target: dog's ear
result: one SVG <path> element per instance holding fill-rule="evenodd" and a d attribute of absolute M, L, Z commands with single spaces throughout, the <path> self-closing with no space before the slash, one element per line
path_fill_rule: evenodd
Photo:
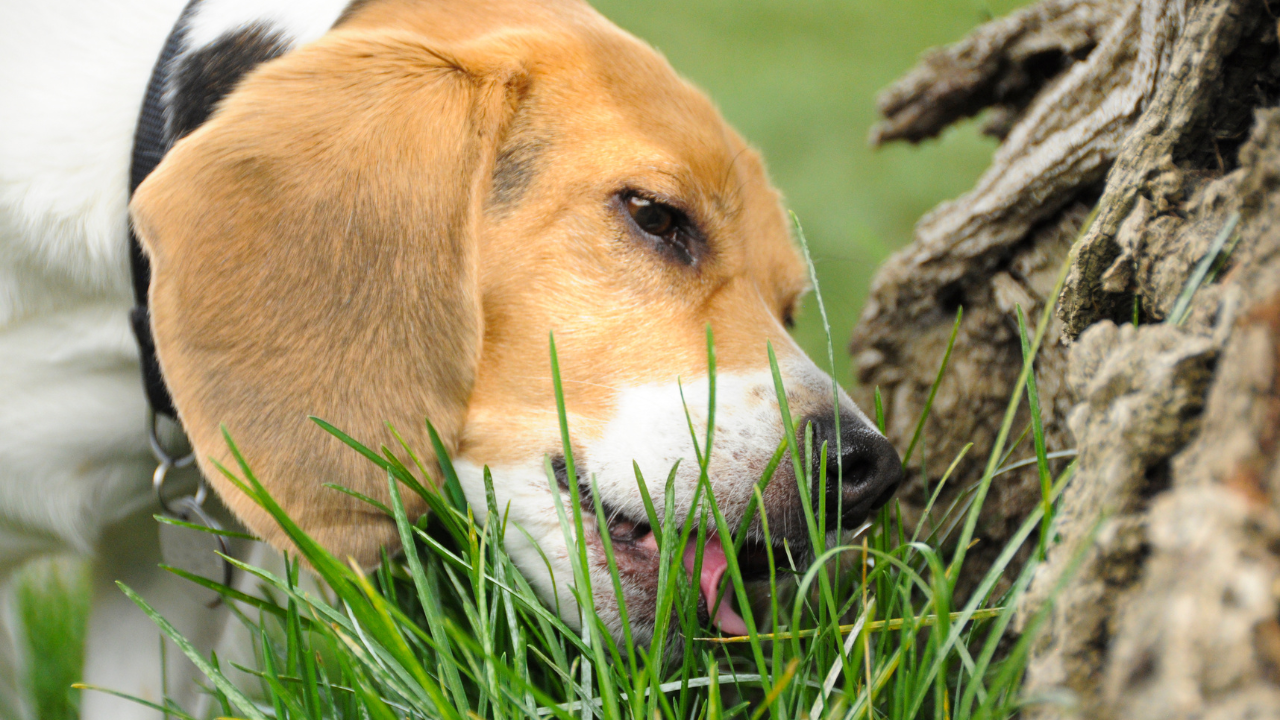
<path fill-rule="evenodd" d="M 477 231 L 499 140 L 528 84 L 517 62 L 479 46 L 440 49 L 415 34 L 341 30 L 252 72 L 206 124 L 178 144 L 136 192 L 131 207 L 133 222 L 151 260 L 150 307 L 158 355 L 166 381 L 208 479 L 251 530 L 280 547 L 288 541 L 270 518 L 221 477 L 208 458 L 234 468 L 219 429 L 223 423 L 267 489 L 302 528 L 335 553 L 371 565 L 381 546 L 395 543 L 395 527 L 374 508 L 321 485 L 334 482 L 375 498 L 387 499 L 386 474 L 307 419 L 314 414 L 373 448 L 398 446 L 385 422 L 399 430 L 430 467 L 434 465 L 423 419 L 428 417 L 452 452 L 460 435 L 478 362 L 483 328 L 477 276 Z"/>

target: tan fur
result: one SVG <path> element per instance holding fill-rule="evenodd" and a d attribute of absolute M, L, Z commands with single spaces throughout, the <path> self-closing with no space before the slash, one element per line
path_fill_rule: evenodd
<path fill-rule="evenodd" d="M 554 330 L 575 430 L 589 437 L 609 418 L 617 387 L 705 374 L 705 326 L 713 326 L 720 368 L 764 368 L 766 339 L 783 355 L 796 351 L 778 320 L 804 289 L 804 269 L 791 245 L 786 220 L 757 155 L 725 124 L 711 104 L 653 51 L 578 2 L 455 2 L 376 0 L 356 5 L 328 36 L 252 72 L 203 127 L 176 145 L 135 196 L 130 210 L 153 264 L 151 303 L 159 358 L 183 421 L 214 487 L 255 533 L 280 546 L 286 541 L 268 517 L 232 488 L 206 460 L 230 461 L 218 427 L 224 423 L 268 489 L 303 527 L 333 551 L 371 564 L 395 532 L 384 518 L 321 483 L 333 482 L 385 499 L 387 477 L 306 419 L 318 415 L 371 446 L 396 444 L 383 422 L 392 423 L 419 453 L 431 459 L 423 419 L 430 418 L 451 452 L 485 463 L 509 462 L 553 451 L 558 444 L 547 340 Z M 628 187 L 673 200 L 702 222 L 712 251 L 695 269 L 674 262 L 633 238 L 614 196 Z"/>

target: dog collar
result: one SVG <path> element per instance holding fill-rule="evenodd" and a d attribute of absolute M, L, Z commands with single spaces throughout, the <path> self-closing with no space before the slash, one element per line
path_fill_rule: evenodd
<path fill-rule="evenodd" d="M 172 28 L 153 67 L 148 83 L 135 132 L 131 160 L 129 190 L 130 198 L 176 142 L 206 121 L 219 100 L 232 90 L 243 74 L 257 65 L 287 52 L 293 44 L 279 22 L 271 22 L 272 1 L 267 0 L 248 10 L 268 13 L 267 19 L 247 18 L 236 13 L 246 6 L 221 0 L 189 0 Z M 148 403 L 148 437 L 157 466 L 152 478 L 155 495 L 165 516 L 220 531 L 220 524 L 202 509 L 209 490 L 202 478 L 194 493 L 174 493 L 167 483 L 172 471 L 192 465 L 194 454 L 174 452 L 160 439 L 159 426 L 161 416 L 182 428 L 156 354 L 148 302 L 150 263 L 131 224 L 128 235 L 131 279 L 134 301 L 129 320 L 138 345 L 143 383 Z M 166 557 L 203 559 L 206 566 L 212 549 L 227 554 L 229 550 L 222 535 L 194 532 L 170 525 L 161 526 L 161 551 Z M 232 565 L 220 560 L 217 568 L 207 568 L 197 573 L 229 584 Z"/>
<path fill-rule="evenodd" d="M 188 22 L 199 0 L 190 0 L 174 25 L 152 70 L 135 132 L 131 161 L 129 192 L 130 198 L 167 152 L 173 142 L 166 131 L 164 98 L 169 69 L 182 48 Z M 151 328 L 148 301 L 150 278 L 150 263 L 130 222 L 128 237 L 131 279 L 135 304 L 130 313 L 130 321 L 139 349 L 143 382 L 149 406 L 153 413 L 163 415 L 176 422 L 177 414 L 160 369 Z M 151 435 L 155 446 L 154 420 Z"/>

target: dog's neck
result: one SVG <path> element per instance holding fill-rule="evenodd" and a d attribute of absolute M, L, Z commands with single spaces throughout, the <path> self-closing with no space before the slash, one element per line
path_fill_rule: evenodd
<path fill-rule="evenodd" d="M 175 52 L 164 68 L 163 98 L 166 141 L 172 143 L 194 130 L 208 118 L 220 100 L 233 89 L 243 75 L 261 63 L 280 56 L 325 34 L 339 17 L 351 0 L 191 0 L 179 19 L 171 37 Z"/>

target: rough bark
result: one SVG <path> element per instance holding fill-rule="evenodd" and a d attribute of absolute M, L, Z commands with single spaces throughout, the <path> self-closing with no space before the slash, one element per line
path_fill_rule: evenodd
<path fill-rule="evenodd" d="M 1241 168 L 1200 188 L 1187 203 L 1187 220 L 1178 230 L 1159 239 L 1160 226 L 1147 225 L 1155 245 L 1208 243 L 1208 228 L 1218 229 L 1233 213 L 1240 213 L 1239 242 L 1232 256 L 1233 267 L 1219 283 L 1202 289 L 1190 320 L 1180 328 L 1166 323 L 1118 328 L 1107 319 L 1088 328 L 1071 351 L 1072 382 L 1084 399 L 1069 419 L 1081 448 L 1080 471 L 1064 497 L 1057 529 L 1061 538 L 1026 601 L 1028 611 L 1045 601 L 1069 557 L 1086 552 L 1084 564 L 1056 600 L 1048 634 L 1040 642 L 1029 673 L 1030 692 L 1063 685 L 1075 692 L 1078 709 L 1044 708 L 1040 715 L 1131 718 L 1280 716 L 1280 606 L 1280 466 L 1276 454 L 1280 429 L 1280 110 L 1259 111 L 1252 139 L 1241 151 Z M 1096 543 L 1090 544 L 1089 530 L 1101 512 L 1108 513 Z"/>
<path fill-rule="evenodd" d="M 1060 502 L 1053 543 L 1019 611 L 1023 622 L 1052 599 L 1050 618 L 1034 647 L 1026 685 L 1033 717 L 1146 718 L 1280 717 L 1280 198 L 1280 84 L 1280 51 L 1274 7 L 1263 0 L 1046 0 L 929 57 L 881 100 L 886 119 L 872 139 L 920 139 L 992 102 L 1009 131 L 989 170 L 967 196 L 939 207 L 919 222 L 915 242 L 882 268 L 852 344 L 864 393 L 877 384 L 885 394 L 891 437 L 905 446 L 928 391 L 957 305 L 964 305 L 965 320 L 922 445 L 931 449 L 927 464 L 913 458 L 916 481 L 903 500 L 914 509 L 964 443 L 976 443 L 952 484 L 956 491 L 972 483 L 991 445 L 1022 360 L 1012 318 L 1015 304 L 1032 314 L 1050 298 L 1060 263 L 1070 254 L 1070 273 L 1037 367 L 1050 450 L 1077 449 L 1079 466 Z M 980 527 L 981 545 L 993 553 L 1039 498 L 1038 479 L 1033 468 L 997 478 Z M 1221 235 L 1231 250 L 1195 295 L 1184 323 L 1169 320 L 1195 266 Z M 1055 75 L 1026 65 L 1050 50 L 1027 51 L 1050 47 L 1062 69 Z M 1062 577 L 1072 559 L 1082 559 L 1074 575 Z"/>
<path fill-rule="evenodd" d="M 886 396 L 891 438 L 906 444 L 930 387 L 957 308 L 963 307 L 966 315 L 950 373 L 962 380 L 948 384 L 934 405 L 923 451 L 911 459 L 914 480 L 907 490 L 908 510 L 922 507 L 933 481 L 967 443 L 976 445 L 957 469 L 956 478 L 964 481 L 982 463 L 994 437 L 1021 359 L 1014 314 L 1017 304 L 1031 317 L 1052 292 L 1058 267 L 1099 191 L 1098 187 L 1156 85 L 1155 78 L 1168 65 L 1183 12 L 1165 7 L 1173 0 L 1086 2 L 1073 14 L 1069 2 L 1048 2 L 982 28 L 960 46 L 928 56 L 923 66 L 884 94 L 881 107 L 892 112 L 872 138 L 926 136 L 945 117 L 916 110 L 933 99 L 927 87 L 949 87 L 948 105 L 961 108 L 960 90 L 968 87 L 976 104 L 1006 77 L 1035 75 L 1024 69 L 1029 60 L 1057 48 L 1063 63 L 1027 104 L 975 188 L 958 200 L 941 204 L 918 223 L 915 242 L 889 260 L 878 274 L 851 344 L 864 397 L 877 385 Z M 975 561 L 994 555 L 1039 496 L 1039 483 L 1033 467 L 1009 475 L 992 491 Z M 1042 402 L 1055 409 L 1045 428 L 1051 445 L 1069 447 L 1063 419 L 1071 401 L 1060 381 L 1065 374 L 1065 346 L 1056 323 L 1045 339 Z M 1032 38 L 1040 54 L 1007 55 L 1024 47 L 1017 40 Z M 1073 60 L 1086 46 L 1080 37 L 1098 38 L 1082 60 Z M 1037 19 L 1049 21 L 1043 28 L 1031 30 Z M 967 484 L 951 483 L 955 492 Z"/>

